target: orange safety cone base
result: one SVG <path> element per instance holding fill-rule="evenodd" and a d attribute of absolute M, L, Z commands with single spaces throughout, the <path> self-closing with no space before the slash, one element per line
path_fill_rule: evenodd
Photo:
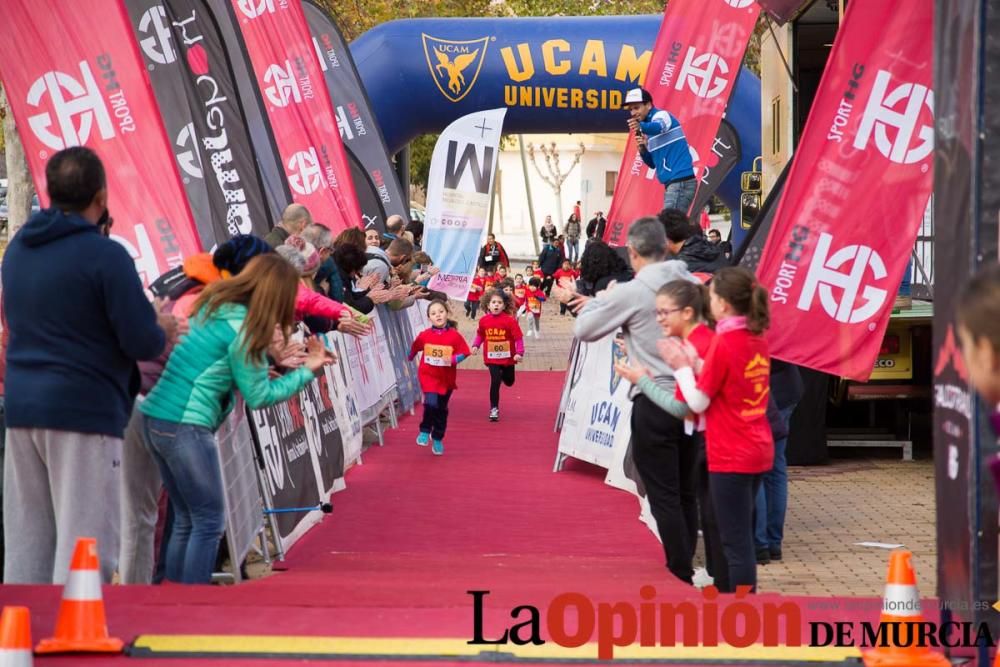
<path fill-rule="evenodd" d="M 30 624 L 30 613 L 28 607 L 18 606 L 4 606 L 0 615 L 0 656 L 6 651 L 31 650 Z"/>
<path fill-rule="evenodd" d="M 52 638 L 42 640 L 35 649 L 36 653 L 41 654 L 64 653 L 118 653 L 123 651 L 124 642 L 116 638 L 92 639 L 62 639 Z"/>
<path fill-rule="evenodd" d="M 952 663 L 941 653 L 933 652 L 929 648 L 921 649 L 905 649 L 888 647 L 863 652 L 863 662 L 866 667 L 950 667 Z"/>

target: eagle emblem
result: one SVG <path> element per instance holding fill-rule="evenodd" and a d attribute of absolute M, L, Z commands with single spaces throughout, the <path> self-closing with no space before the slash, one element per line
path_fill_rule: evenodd
<path fill-rule="evenodd" d="M 482 66 L 490 37 L 464 41 L 445 40 L 422 34 L 425 55 L 430 72 L 438 88 L 446 98 L 453 102 L 458 102 L 468 94 L 475 83 Z"/>

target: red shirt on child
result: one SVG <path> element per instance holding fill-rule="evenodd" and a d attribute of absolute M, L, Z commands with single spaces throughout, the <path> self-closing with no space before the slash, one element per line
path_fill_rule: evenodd
<path fill-rule="evenodd" d="M 463 336 L 456 329 L 449 326 L 443 329 L 431 327 L 420 333 L 412 343 L 409 359 L 413 359 L 417 353 L 423 353 L 418 369 L 418 378 L 423 392 L 430 393 L 445 394 L 457 387 L 457 355 L 470 356 L 469 347 Z"/>
<path fill-rule="evenodd" d="M 527 294 L 527 290 L 531 288 L 527 284 L 523 284 L 520 286 L 515 285 L 513 289 L 513 295 L 516 307 L 519 308 L 524 304 Z"/>
<path fill-rule="evenodd" d="M 572 270 L 564 270 L 560 268 L 553 275 L 556 284 L 558 285 L 560 280 L 564 278 L 571 280 L 576 280 L 576 272 Z"/>
<path fill-rule="evenodd" d="M 488 365 L 502 365 L 507 366 L 516 364 L 513 358 L 516 355 L 523 355 L 524 350 L 523 335 L 516 319 L 512 316 L 506 313 L 495 315 L 488 313 L 480 319 L 474 344 L 475 347 L 483 346 L 483 353 L 484 363 Z"/>
<path fill-rule="evenodd" d="M 769 471 L 773 466 L 774 446 L 772 434 L 766 414 L 770 392 L 769 384 L 770 362 L 767 344 L 763 338 L 752 334 L 745 327 L 717 331 L 704 362 L 701 374 L 697 378 L 698 389 L 709 397 L 711 402 L 706 412 L 706 449 L 709 472 L 754 474 Z"/>
<path fill-rule="evenodd" d="M 471 301 L 475 301 L 479 300 L 485 291 L 486 287 L 485 282 L 485 278 L 479 277 L 478 276 L 472 279 L 467 300 Z"/>
<path fill-rule="evenodd" d="M 545 293 L 540 289 L 533 288 L 529 286 L 526 291 L 525 295 L 526 299 L 527 310 L 536 316 L 540 316 L 542 311 L 541 306 L 541 302 L 545 300 Z"/>

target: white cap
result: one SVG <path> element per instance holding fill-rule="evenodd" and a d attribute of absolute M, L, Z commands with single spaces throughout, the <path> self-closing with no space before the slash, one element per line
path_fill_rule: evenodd
<path fill-rule="evenodd" d="M 643 103 L 643 92 L 642 88 L 635 88 L 628 91 L 623 104 L 638 103 Z"/>

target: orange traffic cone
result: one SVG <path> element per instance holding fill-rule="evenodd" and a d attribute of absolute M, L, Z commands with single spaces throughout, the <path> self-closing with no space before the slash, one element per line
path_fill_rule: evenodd
<path fill-rule="evenodd" d="M 891 552 L 880 621 L 881 636 L 888 638 L 881 643 L 889 644 L 862 653 L 865 667 L 948 667 L 951 663 L 943 654 L 933 652 L 926 646 L 917 646 L 916 628 L 923 622 L 920 597 L 912 564 L 911 551 L 899 549 Z"/>
<path fill-rule="evenodd" d="M 80 537 L 76 544 L 67 581 L 58 613 L 54 637 L 42 640 L 36 648 L 37 653 L 83 652 L 121 652 L 124 644 L 120 639 L 109 637 L 102 594 L 96 539 Z"/>
<path fill-rule="evenodd" d="M 3 607 L 2 615 L 0 615 L 0 667 L 32 667 L 33 662 L 31 646 L 30 625 L 30 613 L 28 607 L 14 606 Z"/>

